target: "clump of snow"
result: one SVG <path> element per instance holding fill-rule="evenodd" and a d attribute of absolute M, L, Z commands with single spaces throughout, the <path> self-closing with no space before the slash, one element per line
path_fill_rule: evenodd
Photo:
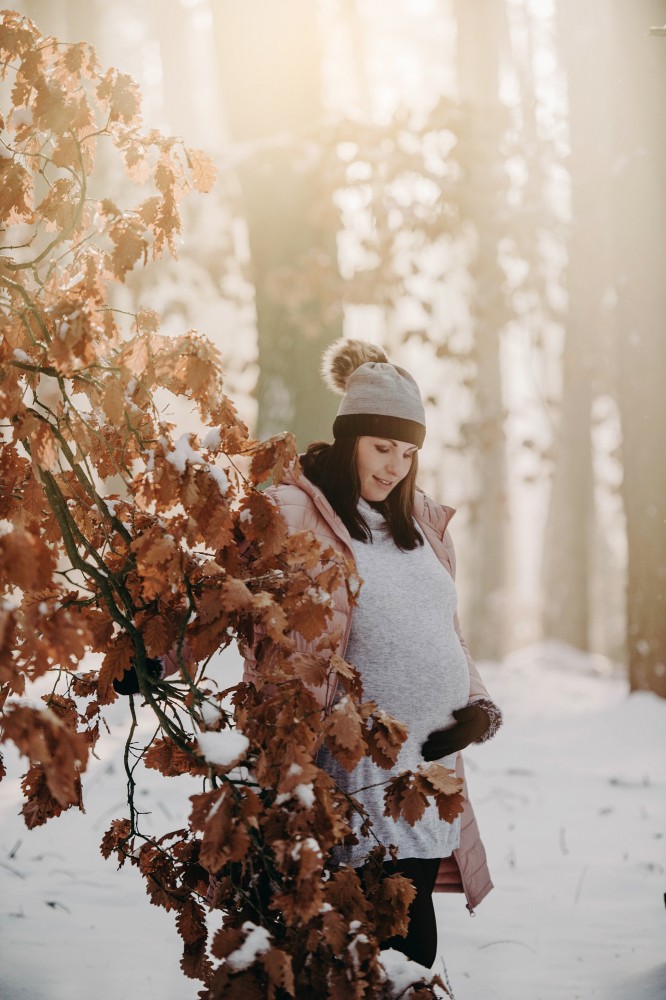
<path fill-rule="evenodd" d="M 312 808 L 315 801 L 314 791 L 311 783 L 303 783 L 295 787 L 294 794 L 305 808 Z"/>
<path fill-rule="evenodd" d="M 62 397 L 60 387 L 57 379 L 41 372 L 39 378 L 39 383 L 36 396 L 44 406 L 51 408 L 56 408 Z"/>
<path fill-rule="evenodd" d="M 72 277 L 69 282 L 64 285 L 64 290 L 68 291 L 74 288 L 78 284 L 84 280 L 85 276 L 84 272 L 81 270 Z"/>
<path fill-rule="evenodd" d="M 307 594 L 315 603 L 324 604 L 328 603 L 331 599 L 331 594 L 323 588 L 311 586 L 307 590 Z"/>
<path fill-rule="evenodd" d="M 25 352 L 19 348 L 15 348 L 13 352 L 14 358 L 18 361 L 26 363 L 30 363 L 31 359 L 29 355 Z"/>
<path fill-rule="evenodd" d="M 256 961 L 258 957 L 267 952 L 271 946 L 271 937 L 266 928 L 258 926 L 250 921 L 245 921 L 241 928 L 248 934 L 242 945 L 227 957 L 226 962 L 234 971 L 242 971 L 248 968 Z"/>
<path fill-rule="evenodd" d="M 362 943 L 364 944 L 368 944 L 369 940 L 366 934 L 362 933 L 355 936 L 349 944 L 348 946 L 348 950 L 351 956 L 354 967 L 358 972 L 360 964 L 360 957 L 358 953 L 358 945 Z"/>
<path fill-rule="evenodd" d="M 226 729 L 219 732 L 198 733 L 197 740 L 201 752 L 207 761 L 212 764 L 225 767 L 230 766 L 240 760 L 246 753 L 249 747 L 249 741 L 245 735 L 237 730 Z"/>
<path fill-rule="evenodd" d="M 208 464 L 206 468 L 209 473 L 218 485 L 220 492 L 225 497 L 229 488 L 229 481 L 225 472 L 213 465 Z"/>
<path fill-rule="evenodd" d="M 386 979 L 385 984 L 388 990 L 388 995 L 394 1000 L 398 998 L 406 1000 L 413 996 L 412 987 L 424 981 L 429 982 L 436 971 L 429 969 L 409 959 L 402 953 L 394 949 L 387 949 L 381 952 L 380 961 L 386 973 Z M 436 997 L 447 997 L 446 992 L 435 985 L 434 990 Z"/>
<path fill-rule="evenodd" d="M 188 462 L 194 465 L 206 465 L 205 459 L 191 447 L 189 440 L 190 434 L 183 434 L 175 443 L 174 450 L 167 453 L 166 458 L 180 473 L 184 473 Z"/>
<path fill-rule="evenodd" d="M 23 596 L 23 592 L 18 588 L 14 588 L 11 592 L 2 596 L 0 608 L 3 612 L 15 611 L 21 604 Z"/>
<path fill-rule="evenodd" d="M 219 428 L 212 428 L 207 432 L 202 441 L 203 448 L 213 450 L 219 447 L 221 443 L 221 434 Z"/>
<path fill-rule="evenodd" d="M 207 725 L 211 726 L 218 722 L 222 717 L 222 713 L 218 707 L 209 701 L 203 701 L 201 705 L 201 714 L 204 721 Z"/>
<path fill-rule="evenodd" d="M 299 857 L 304 846 L 306 846 L 315 853 L 321 854 L 321 848 L 318 842 L 313 837 L 308 837 L 296 842 L 291 853 L 292 860 L 298 860 Z"/>

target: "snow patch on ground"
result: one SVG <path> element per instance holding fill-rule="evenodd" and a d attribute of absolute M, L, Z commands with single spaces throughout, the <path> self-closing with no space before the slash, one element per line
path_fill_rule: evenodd
<path fill-rule="evenodd" d="M 666 995 L 664 952 L 666 867 L 666 702 L 648 693 L 627 694 L 626 684 L 605 663 L 550 643 L 515 654 L 502 664 L 481 664 L 482 677 L 504 714 L 504 726 L 494 740 L 466 752 L 468 781 L 496 888 L 469 918 L 461 895 L 435 894 L 440 953 L 432 971 L 441 973 L 444 957 L 456 1000 L 662 1000 Z M 9 775 L 0 783 L 0 997 L 7 1000 L 167 1000 L 195 1000 L 199 987 L 178 968 L 182 947 L 171 915 L 150 904 L 139 872 L 102 859 L 98 845 L 112 820 L 126 815 L 122 751 L 128 708 L 124 698 L 106 710 L 112 734 L 103 734 L 84 783 L 86 814 L 72 811 L 30 832 L 20 818 L 20 777 L 26 766 L 9 747 L 6 756 Z M 186 824 L 191 805 L 188 796 L 201 791 L 200 779 L 163 777 L 156 770 L 137 772 L 145 830 L 159 834 Z M 242 664 L 231 647 L 214 657 L 210 673 L 223 690 L 240 680 Z M 151 713 L 139 709 L 140 736 L 154 732 Z M 210 914 L 211 928 L 219 926 L 219 917 Z"/>

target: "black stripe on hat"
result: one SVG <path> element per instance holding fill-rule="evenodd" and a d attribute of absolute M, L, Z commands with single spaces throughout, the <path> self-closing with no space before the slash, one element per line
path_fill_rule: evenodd
<path fill-rule="evenodd" d="M 371 436 L 406 442 L 421 447 L 424 441 L 426 430 L 425 425 L 413 420 L 380 414 L 355 413 L 339 415 L 335 418 L 333 426 L 333 434 L 335 438 L 347 436 Z"/>

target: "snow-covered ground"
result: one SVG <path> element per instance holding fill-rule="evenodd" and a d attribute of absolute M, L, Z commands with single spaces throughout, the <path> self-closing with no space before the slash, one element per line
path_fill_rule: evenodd
<path fill-rule="evenodd" d="M 625 682 L 604 673 L 598 660 L 555 646 L 538 646 L 481 668 L 487 685 L 504 710 L 505 726 L 493 742 L 467 752 L 469 782 L 496 887 L 471 919 L 460 896 L 436 896 L 440 945 L 457 1000 L 655 1000 L 666 997 L 666 751 L 666 702 L 646 693 L 627 697 Z M 112 734 L 100 742 L 99 760 L 92 762 L 85 786 L 86 815 L 72 811 L 34 831 L 27 831 L 18 815 L 20 762 L 10 752 L 8 777 L 0 784 L 0 1000 L 171 1000 L 194 1000 L 198 985 L 184 978 L 179 967 L 180 947 L 171 916 L 149 904 L 139 873 L 102 859 L 98 845 L 111 820 L 125 815 L 121 717 L 127 706 L 120 702 L 109 713 Z M 188 795 L 200 786 L 194 779 L 167 779 L 146 771 L 141 802 L 156 830 L 176 829 L 188 814 Z M 227 651 L 217 665 L 223 687 L 234 682 L 240 669 L 236 655 Z"/>

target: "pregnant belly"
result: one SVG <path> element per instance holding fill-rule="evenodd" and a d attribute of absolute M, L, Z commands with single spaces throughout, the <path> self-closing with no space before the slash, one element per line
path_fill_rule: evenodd
<path fill-rule="evenodd" d="M 420 753 L 420 746 L 433 729 L 445 728 L 456 723 L 451 712 L 468 704 L 470 686 L 468 665 L 462 648 L 458 641 L 457 648 L 449 649 L 444 664 L 439 655 L 432 661 L 411 662 L 400 669 L 387 670 L 386 664 L 365 663 L 361 672 L 364 688 L 364 699 L 375 701 L 379 706 L 408 727 L 409 735 L 398 762 L 400 770 L 423 762 Z"/>

